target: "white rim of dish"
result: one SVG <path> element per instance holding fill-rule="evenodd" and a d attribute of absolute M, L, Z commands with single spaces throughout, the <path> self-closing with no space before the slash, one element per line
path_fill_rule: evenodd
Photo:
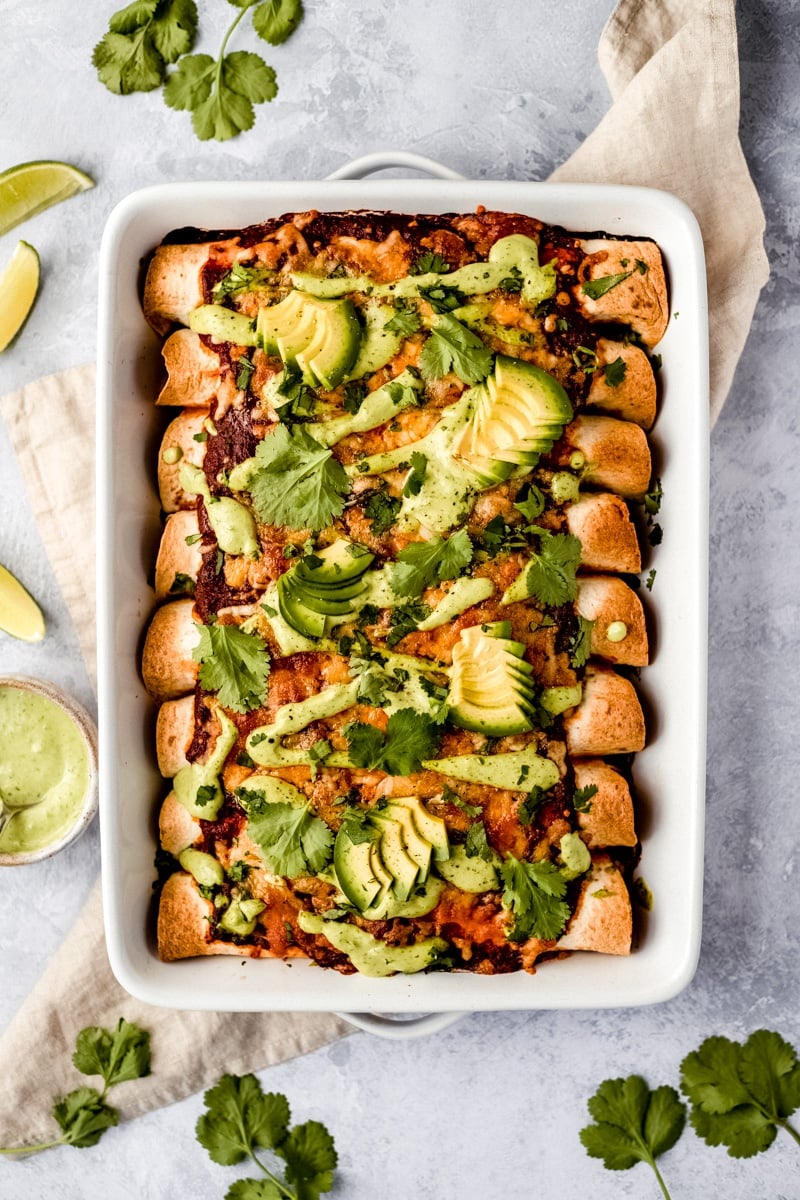
<path fill-rule="evenodd" d="M 89 755 L 90 776 L 84 803 L 74 822 L 62 837 L 39 849 L 18 853 L 0 853 L 0 867 L 24 865 L 41 861 L 58 853 L 80 837 L 88 828 L 97 813 L 98 805 L 98 738 L 96 725 L 84 708 L 70 695 L 50 681 L 26 676 L 1 676 L 0 687 L 15 687 L 41 694 L 65 711 L 81 733 Z"/>

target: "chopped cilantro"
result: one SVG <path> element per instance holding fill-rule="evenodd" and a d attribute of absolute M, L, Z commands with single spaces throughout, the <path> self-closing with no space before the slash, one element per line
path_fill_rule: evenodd
<path fill-rule="evenodd" d="M 424 603 L 411 601 L 407 603 L 394 606 L 391 610 L 390 617 L 391 627 L 385 643 L 390 648 L 398 644 L 406 635 L 415 631 L 420 623 L 426 619 L 432 611 L 430 606 Z"/>
<path fill-rule="evenodd" d="M 630 270 L 625 272 L 602 277 L 584 282 L 581 289 L 583 293 L 593 300 L 599 299 L 632 275 L 634 273 Z"/>
<path fill-rule="evenodd" d="M 662 543 L 663 537 L 663 530 L 659 523 L 652 524 L 652 526 L 648 534 L 648 540 L 651 546 L 656 546 Z"/>
<path fill-rule="evenodd" d="M 229 880 L 234 883 L 240 883 L 246 880 L 252 868 L 243 860 L 239 859 L 231 864 L 226 873 Z"/>
<path fill-rule="evenodd" d="M 496 856 L 488 841 L 484 821 L 474 821 L 469 828 L 464 845 L 467 857 L 478 857 L 487 862 L 493 862 Z"/>
<path fill-rule="evenodd" d="M 393 497 L 382 487 L 369 493 L 364 505 L 364 515 L 371 523 L 371 531 L 374 537 L 380 537 L 394 524 L 403 502 L 398 498 Z"/>
<path fill-rule="evenodd" d="M 587 374 L 591 374 L 595 372 L 597 368 L 597 355 L 595 351 L 582 345 L 576 348 L 572 354 L 573 361 L 578 370 L 580 370 Z"/>
<path fill-rule="evenodd" d="M 657 573 L 655 568 L 652 568 L 649 572 L 645 582 L 645 585 L 648 591 L 652 591 L 653 586 Z"/>
<path fill-rule="evenodd" d="M 212 297 L 214 303 L 219 304 L 225 298 L 262 287 L 274 277 L 274 273 L 271 269 L 260 266 L 248 267 L 237 262 L 218 282 L 213 288 Z"/>
<path fill-rule="evenodd" d="M 411 454 L 410 471 L 404 483 L 403 492 L 403 497 L 412 497 L 418 495 L 422 487 L 427 473 L 428 461 L 427 457 L 420 452 L 414 450 Z"/>
<path fill-rule="evenodd" d="M 355 415 L 359 410 L 363 402 L 367 395 L 367 385 L 361 380 L 346 383 L 343 390 L 343 406 L 346 412 Z"/>
<path fill-rule="evenodd" d="M 532 521 L 541 515 L 545 508 L 545 497 L 539 488 L 533 483 L 527 484 L 527 493 L 523 499 L 516 499 L 514 506 L 527 520 Z"/>
<path fill-rule="evenodd" d="M 208 439 L 209 433 L 205 430 L 203 430 L 193 435 L 193 441 L 200 443 L 205 443 Z"/>
<path fill-rule="evenodd" d="M 179 595 L 194 596 L 195 592 L 195 580 L 190 576 L 182 572 L 177 572 L 169 589 L 169 595 Z"/>
<path fill-rule="evenodd" d="M 410 336 L 421 328 L 422 323 L 415 302 L 399 298 L 394 301 L 394 315 L 383 327 L 385 331 L 398 333 L 404 336 Z"/>
<path fill-rule="evenodd" d="M 410 269 L 410 275 L 421 275 L 430 273 L 441 274 L 446 274 L 451 270 L 450 265 L 442 255 L 429 251 L 424 251 L 416 260 Z"/>
<path fill-rule="evenodd" d="M 663 497 L 663 489 L 661 479 L 657 477 L 654 481 L 649 491 L 645 494 L 643 502 L 645 510 L 649 517 L 657 515 L 660 510 L 661 504 Z"/>
<path fill-rule="evenodd" d="M 570 658 L 570 663 L 573 668 L 579 668 L 585 665 L 590 655 L 591 649 L 591 635 L 594 621 L 585 617 L 578 615 L 578 626 L 569 643 L 568 651 Z"/>
<path fill-rule="evenodd" d="M 423 378 L 427 381 L 434 380 L 454 371 L 464 383 L 471 385 L 477 383 L 488 375 L 492 368 L 493 354 L 478 337 L 452 316 L 444 315 L 439 317 L 421 353 L 419 364 Z"/>
<path fill-rule="evenodd" d="M 536 786 L 529 793 L 527 797 L 519 802 L 517 809 L 517 817 L 521 824 L 528 827 L 532 822 L 536 814 L 544 802 L 548 799 L 549 791 Z"/>
<path fill-rule="evenodd" d="M 442 799 L 445 803 L 449 803 L 465 813 L 466 816 L 476 817 L 480 815 L 483 811 L 481 806 L 471 804 L 463 800 L 449 785 L 445 784 L 442 794 Z"/>
<path fill-rule="evenodd" d="M 204 807 L 215 800 L 217 796 L 217 789 L 215 785 L 211 784 L 201 785 L 197 790 L 195 800 L 196 804 L 200 807 Z"/>
<path fill-rule="evenodd" d="M 627 362 L 621 357 L 617 357 L 613 362 L 606 364 L 603 368 L 603 373 L 605 381 L 610 387 L 617 387 L 621 385 L 625 378 L 627 369 Z"/>
<path fill-rule="evenodd" d="M 428 302 L 435 313 L 440 314 L 451 312 L 462 305 L 464 298 L 457 288 L 449 287 L 444 284 L 438 284 L 426 289 L 420 289 L 421 296 Z"/>
<path fill-rule="evenodd" d="M 185 542 L 187 546 L 191 546 L 195 544 L 200 541 L 202 537 L 201 532 L 196 534 L 188 535 L 185 538 Z"/>
<path fill-rule="evenodd" d="M 573 792 L 573 806 L 576 812 L 580 812 L 587 813 L 591 811 L 591 799 L 598 793 L 598 785 L 592 784 L 582 788 L 576 788 Z"/>
<path fill-rule="evenodd" d="M 282 372 L 276 390 L 277 396 L 282 397 L 282 402 L 274 401 L 279 420 L 286 425 L 309 418 L 313 413 L 317 400 L 317 396 L 314 390 L 304 382 L 301 370 L 293 363 L 287 363 Z"/>

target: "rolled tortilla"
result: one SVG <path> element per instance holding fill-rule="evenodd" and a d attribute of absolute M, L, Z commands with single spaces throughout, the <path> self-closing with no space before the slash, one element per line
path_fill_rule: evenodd
<path fill-rule="evenodd" d="M 192 652 L 199 639 L 199 628 L 193 617 L 193 600 L 187 599 L 164 604 L 155 611 L 146 635 L 142 657 L 142 675 L 145 686 L 151 697 L 158 701 L 176 699 L 193 690 L 199 669 L 198 664 L 192 659 Z"/>
<path fill-rule="evenodd" d="M 580 705 L 564 714 L 564 725 L 568 751 L 573 756 L 588 756 L 629 753 L 641 750 L 645 743 L 645 723 L 640 703 L 633 685 L 624 677 L 609 669 L 589 666 L 583 680 L 583 695 Z"/>
<path fill-rule="evenodd" d="M 162 600 L 173 594 L 185 594 L 176 584 L 176 578 L 181 575 L 195 583 L 202 563 L 201 546 L 197 513 L 196 509 L 185 509 L 174 513 L 168 518 L 163 531 L 155 568 L 155 591 L 157 599 Z M 187 538 L 192 539 L 191 544 L 187 544 Z"/>
<path fill-rule="evenodd" d="M 161 893 L 157 925 L 158 953 L 163 962 L 204 955 L 230 955 L 242 958 L 256 956 L 262 952 L 254 945 L 239 945 L 212 938 L 210 934 L 210 919 L 213 914 L 213 903 L 202 896 L 193 877 L 186 872 L 176 872 L 166 880 Z"/>
<path fill-rule="evenodd" d="M 184 806 L 177 799 L 174 791 L 170 791 L 162 805 L 159 816 L 159 830 L 160 842 L 163 849 L 177 858 L 182 851 L 194 845 L 202 835 L 202 828 L 198 820 L 192 817 Z"/>
<path fill-rule="evenodd" d="M 190 694 L 179 699 L 164 702 L 159 709 L 156 725 L 156 747 L 159 770 L 164 777 L 172 778 L 184 767 L 188 764 L 186 753 L 193 739 L 195 728 L 195 696 Z"/>
<path fill-rule="evenodd" d="M 582 565 L 591 570 L 636 573 L 641 570 L 641 553 L 636 532 L 627 504 L 618 496 L 608 493 L 586 494 L 575 504 L 569 506 L 566 511 L 567 530 L 581 541 L 582 548 L 581 559 Z"/>
<path fill-rule="evenodd" d="M 205 457 L 205 440 L 196 440 L 196 436 L 205 433 L 203 425 L 210 412 L 207 408 L 185 410 L 168 425 L 161 443 L 158 460 L 158 486 L 162 509 L 168 514 L 183 508 L 194 508 L 196 503 L 195 497 L 184 492 L 180 482 L 180 471 L 183 461 L 201 467 Z M 164 454 L 168 452 L 180 452 L 180 456 L 175 462 L 165 461 Z M 167 460 L 173 457 L 172 453 L 167 454 Z"/>
<path fill-rule="evenodd" d="M 167 333 L 174 324 L 187 324 L 189 312 L 205 302 L 202 271 L 212 260 L 227 266 L 232 262 L 239 239 L 226 241 L 185 245 L 162 245 L 157 248 L 148 267 L 143 298 L 144 315 L 155 331 L 162 335 Z"/>
<path fill-rule="evenodd" d="M 569 448 L 580 451 L 587 459 L 583 477 L 586 482 L 605 488 L 622 496 L 633 497 L 643 495 L 648 489 L 652 470 L 650 453 L 646 433 L 635 423 L 605 416 L 581 415 L 569 424 L 563 435 Z"/>
<path fill-rule="evenodd" d="M 649 661 L 647 633 L 643 606 L 636 592 L 621 580 L 612 576 L 583 576 L 578 579 L 577 609 L 581 616 L 594 622 L 591 632 L 591 654 L 613 663 L 634 666 L 645 666 Z"/>
<path fill-rule="evenodd" d="M 592 868 L 582 884 L 576 907 L 565 933 L 557 943 L 558 949 L 571 950 L 584 950 L 616 955 L 630 954 L 632 935 L 632 910 L 630 898 L 622 875 L 606 855 L 598 855 L 593 861 Z"/>
<path fill-rule="evenodd" d="M 220 386 L 221 368 L 219 355 L 202 341 L 200 335 L 187 329 L 181 329 L 174 332 L 165 342 L 162 351 L 168 378 L 157 399 L 157 405 L 193 408 L 208 407 L 216 397 Z"/>
<path fill-rule="evenodd" d="M 655 376 L 648 357 L 640 347 L 631 344 L 600 338 L 596 345 L 598 368 L 592 375 L 587 402 L 590 407 L 598 409 L 611 416 L 634 422 L 645 430 L 650 429 L 656 417 L 657 393 Z M 621 359 L 624 366 L 624 375 L 618 384 L 612 385 L 608 380 L 605 369 Z"/>
<path fill-rule="evenodd" d="M 647 241 L 620 241 L 609 239 L 590 239 L 580 243 L 587 256 L 577 271 L 581 282 L 574 289 L 575 297 L 589 321 L 625 324 L 634 330 L 648 346 L 653 346 L 663 338 L 669 318 L 669 310 L 666 278 L 661 252 L 655 243 Z M 619 275 L 625 276 L 600 297 L 593 299 L 582 290 L 584 282 L 605 279 Z"/>
<path fill-rule="evenodd" d="M 590 849 L 618 846 L 636 846 L 637 840 L 634 823 L 634 810 L 630 790 L 624 776 L 607 763 L 599 759 L 575 760 L 573 764 L 576 788 L 583 789 L 593 786 L 598 790 L 588 801 L 585 810 L 577 812 L 577 821 Z"/>

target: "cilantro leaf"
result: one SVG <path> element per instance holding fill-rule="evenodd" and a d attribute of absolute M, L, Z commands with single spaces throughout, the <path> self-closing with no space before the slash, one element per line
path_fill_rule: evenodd
<path fill-rule="evenodd" d="M 441 283 L 428 288 L 420 288 L 420 294 L 430 305 L 434 313 L 441 314 L 453 311 L 461 306 L 464 301 L 464 296 L 457 288 Z"/>
<path fill-rule="evenodd" d="M 235 263 L 227 273 L 223 275 L 214 287 L 212 293 L 212 300 L 218 304 L 225 298 L 229 296 L 234 296 L 246 291 L 251 291 L 268 282 L 274 275 L 274 270 L 258 265 L 251 267 L 245 266 L 240 263 Z"/>
<path fill-rule="evenodd" d="M 594 784 L 590 784 L 583 788 L 578 788 L 573 791 L 572 802 L 575 811 L 587 813 L 591 811 L 591 799 L 598 793 L 598 786 Z"/>
<path fill-rule="evenodd" d="M 578 615 L 578 625 L 576 631 L 570 639 L 568 650 L 570 658 L 570 663 L 573 668 L 578 668 L 585 665 L 591 653 L 591 635 L 594 624 L 594 620 Z"/>
<path fill-rule="evenodd" d="M 731 1157 L 749 1157 L 768 1148 L 774 1140 L 780 1126 L 799 1142 L 800 1136 L 787 1119 L 800 1105 L 800 1065 L 793 1047 L 772 1031 L 758 1030 L 742 1045 L 724 1037 L 710 1037 L 703 1042 L 698 1050 L 688 1055 L 681 1064 L 681 1086 L 692 1105 L 690 1120 L 696 1132 L 710 1145 L 725 1145 Z"/>
<path fill-rule="evenodd" d="M 251 802 L 252 793 L 243 788 L 237 791 L 237 796 L 248 814 L 248 834 L 258 846 L 267 865 L 274 874 L 292 878 L 302 875 L 313 875 L 324 869 L 332 856 L 333 834 L 329 826 L 312 812 L 308 803 L 298 804 L 283 802 L 259 804 Z"/>
<path fill-rule="evenodd" d="M 403 486 L 403 497 L 409 497 L 418 495 L 421 489 L 427 473 L 428 461 L 427 457 L 419 451 L 412 451 L 411 456 L 411 468 Z"/>
<path fill-rule="evenodd" d="M 253 14 L 253 23 L 256 33 L 270 44 L 277 45 L 286 41 L 303 19 L 303 8 L 301 0 L 266 0 L 266 2 L 258 5 Z"/>
<path fill-rule="evenodd" d="M 619 357 L 612 362 L 607 364 L 603 368 L 603 373 L 605 381 L 610 387 L 617 387 L 621 385 L 625 378 L 627 369 L 627 362 L 621 357 Z"/>
<path fill-rule="evenodd" d="M 651 1092 L 643 1078 L 634 1075 L 624 1078 L 603 1081 L 588 1102 L 588 1109 L 595 1122 L 580 1131 L 580 1139 L 590 1156 L 601 1159 L 608 1170 L 626 1170 L 641 1162 L 647 1163 L 655 1173 L 665 1197 L 669 1196 L 655 1160 L 674 1146 L 680 1137 L 685 1124 L 685 1108 L 673 1087 L 661 1086 Z"/>
<path fill-rule="evenodd" d="M 513 506 L 529 521 L 533 521 L 541 515 L 545 508 L 545 498 L 541 490 L 532 483 L 528 483 L 527 493 L 524 499 L 517 499 Z"/>
<path fill-rule="evenodd" d="M 581 289 L 583 293 L 593 300 L 599 299 L 632 275 L 634 271 L 628 271 L 610 275 L 587 281 L 583 283 Z"/>
<path fill-rule="evenodd" d="M 310 528 L 316 531 L 328 525 L 342 513 L 350 485 L 344 469 L 328 448 L 323 446 L 298 425 L 290 429 L 281 425 L 259 443 L 255 456 L 259 467 L 249 486 L 258 517 L 263 522 L 298 529 Z"/>
<path fill-rule="evenodd" d="M 422 322 L 416 306 L 413 302 L 398 298 L 394 303 L 394 315 L 384 326 L 385 331 L 399 333 L 404 336 L 410 336 L 421 328 Z"/>
<path fill-rule="evenodd" d="M 275 72 L 259 55 L 244 51 L 234 51 L 217 60 L 206 54 L 188 55 L 182 58 L 176 70 L 168 79 L 164 89 L 165 103 L 174 109 L 191 111 L 194 130 L 200 140 L 227 140 L 252 127 L 255 119 L 253 104 L 272 100 L 278 94 Z"/>
<path fill-rule="evenodd" d="M 113 15 L 109 22 L 109 30 L 95 48 L 92 59 L 100 80 L 108 89 L 116 94 L 153 90 L 163 82 L 167 65 L 192 48 L 197 28 L 197 10 L 194 0 L 136 0 Z"/>
<path fill-rule="evenodd" d="M 394 523 L 402 505 L 401 499 L 392 497 L 383 487 L 370 492 L 364 505 L 364 515 L 371 523 L 372 536 L 379 537 L 389 529 Z"/>
<path fill-rule="evenodd" d="M 200 663 L 199 682 L 206 691 L 216 691 L 223 706 L 237 712 L 248 712 L 264 703 L 270 667 L 270 661 L 265 642 L 259 635 L 246 633 L 234 625 L 213 624 L 201 627 L 199 641 L 192 652 L 194 660 Z"/>
<path fill-rule="evenodd" d="M 391 627 L 385 643 L 389 649 L 396 646 L 406 635 L 415 631 L 421 622 L 425 620 L 431 613 L 431 607 L 424 603 L 409 602 L 405 604 L 397 605 L 392 608 L 390 614 Z"/>
<path fill-rule="evenodd" d="M 567 534 L 551 534 L 543 531 L 540 538 L 540 552 L 533 557 L 526 574 L 528 594 L 536 598 L 545 606 L 559 605 L 575 599 L 577 592 L 575 574 L 580 561 L 581 543 L 577 537 Z"/>
<path fill-rule="evenodd" d="M 148 1075 L 150 1071 L 150 1036 L 147 1032 L 121 1018 L 113 1032 L 100 1027 L 88 1027 L 80 1031 L 76 1040 L 76 1049 L 71 1060 L 76 1068 L 85 1075 L 102 1075 L 106 1090 L 119 1083 Z"/>
<path fill-rule="evenodd" d="M 203 1096 L 207 1111 L 201 1115 L 196 1124 L 196 1136 L 198 1141 L 208 1152 L 212 1160 L 221 1165 L 233 1165 L 240 1162 L 259 1147 L 273 1149 L 286 1138 L 290 1119 L 289 1105 L 283 1094 L 264 1093 L 257 1078 L 251 1074 L 240 1076 L 226 1074 Z"/>
<path fill-rule="evenodd" d="M 134 0 L 129 5 L 113 14 L 109 21 L 109 27 L 111 31 L 125 34 L 134 32 L 142 26 L 146 25 L 154 16 L 159 5 L 159 0 Z"/>
<path fill-rule="evenodd" d="M 196 36 L 198 20 L 195 0 L 163 0 L 158 6 L 150 27 L 154 45 L 166 64 L 175 63 L 177 59 L 191 50 Z"/>
<path fill-rule="evenodd" d="M 391 587 L 398 596 L 419 596 L 425 588 L 446 580 L 456 578 L 472 561 L 473 551 L 472 544 L 466 530 L 461 529 L 448 538 L 436 537 L 429 541 L 411 543 L 398 554 L 397 561 L 391 571 Z"/>
<path fill-rule="evenodd" d="M 277 1184 L 268 1179 L 257 1179 L 248 1178 L 235 1181 L 225 1194 L 225 1200 L 284 1200 L 284 1194 Z"/>
<path fill-rule="evenodd" d="M 652 591 L 656 576 L 657 572 L 655 568 L 652 568 L 649 572 L 645 582 L 645 585 L 648 591 Z"/>
<path fill-rule="evenodd" d="M 385 734 L 375 726 L 361 722 L 352 722 L 343 728 L 348 741 L 349 755 L 355 765 L 363 768 L 382 770 L 389 774 L 403 776 L 410 775 L 420 770 L 422 761 L 433 757 L 438 746 L 440 735 L 433 718 L 407 707 L 390 715 Z"/>
<path fill-rule="evenodd" d="M 324 1125 L 313 1120 L 294 1127 L 276 1151 L 287 1163 L 286 1179 L 297 1187 L 298 1200 L 317 1200 L 321 1193 L 330 1191 L 333 1185 L 333 1172 L 338 1162 L 338 1158 L 332 1137 Z"/>
<path fill-rule="evenodd" d="M 465 842 L 465 852 L 468 858 L 478 857 L 484 861 L 492 863 L 495 859 L 494 851 L 488 842 L 485 825 L 482 821 L 475 821 L 469 827 Z"/>
<path fill-rule="evenodd" d="M 450 265 L 446 259 L 440 254 L 429 251 L 424 251 L 415 261 L 410 270 L 410 275 L 419 275 L 432 273 L 439 274 L 444 274 L 450 272 Z"/>
<path fill-rule="evenodd" d="M 529 863 L 509 855 L 499 868 L 504 887 L 502 901 L 504 906 L 514 917 L 514 924 L 507 934 L 510 941 L 522 941 L 532 937 L 544 940 L 556 940 L 563 932 L 570 915 L 569 906 L 561 901 L 566 889 L 566 883 L 557 867 L 548 861 Z"/>
<path fill-rule="evenodd" d="M 519 802 L 517 808 L 517 815 L 518 819 L 522 825 L 527 826 L 531 825 L 538 810 L 547 800 L 549 795 L 549 789 L 545 790 L 540 787 L 536 786 L 529 793 L 527 797 Z"/>
<path fill-rule="evenodd" d="M 73 1091 L 53 1105 L 53 1116 L 63 1132 L 61 1142 L 80 1148 L 87 1148 L 96 1145 L 105 1131 L 119 1123 L 118 1111 L 106 1103 L 96 1088 L 82 1087 Z"/>
<path fill-rule="evenodd" d="M 376 841 L 381 835 L 379 829 L 369 821 L 370 809 L 354 806 L 347 809 L 344 814 L 341 827 L 353 845 L 361 844 Z"/>
<path fill-rule="evenodd" d="M 440 378 L 453 370 L 463 382 L 469 385 L 477 383 L 486 377 L 492 369 L 493 354 L 476 335 L 452 316 L 442 315 L 438 319 L 420 354 L 419 365 L 423 378 L 428 381 Z"/>
<path fill-rule="evenodd" d="M 354 415 L 360 410 L 361 406 L 367 395 L 367 388 L 364 380 L 358 380 L 345 383 L 343 391 L 343 406 L 346 412 Z"/>
<path fill-rule="evenodd" d="M 655 516 L 660 510 L 661 504 L 663 497 L 663 489 L 660 477 L 656 478 L 653 483 L 649 491 L 645 494 L 643 502 L 645 510 L 649 517 Z"/>
<path fill-rule="evenodd" d="M 243 357 L 238 360 L 237 366 L 236 385 L 237 390 L 246 391 L 249 387 L 251 379 L 255 369 L 255 364 L 249 358 Z"/>

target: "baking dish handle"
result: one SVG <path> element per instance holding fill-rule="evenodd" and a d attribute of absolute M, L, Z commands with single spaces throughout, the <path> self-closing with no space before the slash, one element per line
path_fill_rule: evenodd
<path fill-rule="evenodd" d="M 464 180 L 464 176 L 450 168 L 427 157 L 412 152 L 400 151 L 385 151 L 368 154 L 346 163 L 326 177 L 329 180 L 339 180 L 360 179 L 380 171 L 392 168 L 406 168 L 420 171 L 439 179 L 448 180 Z"/>
<path fill-rule="evenodd" d="M 427 1014 L 407 1019 L 399 1019 L 374 1013 L 340 1013 L 335 1014 L 358 1028 L 377 1036 L 392 1040 L 408 1040 L 440 1032 L 470 1014 L 464 1012 L 451 1012 Z"/>

